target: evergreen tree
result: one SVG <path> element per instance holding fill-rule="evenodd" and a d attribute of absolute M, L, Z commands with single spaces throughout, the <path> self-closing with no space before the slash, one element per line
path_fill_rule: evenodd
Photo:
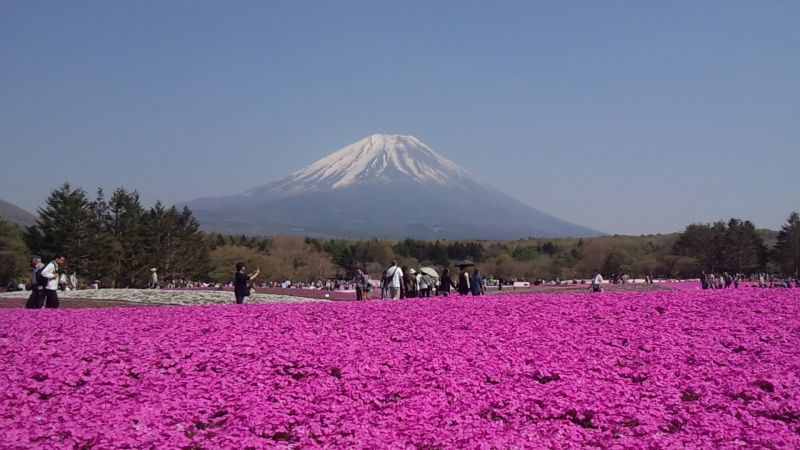
<path fill-rule="evenodd" d="M 113 234 L 110 226 L 111 221 L 109 204 L 105 200 L 103 189 L 98 189 L 96 199 L 88 205 L 92 219 L 90 225 L 89 250 L 85 262 L 85 277 L 92 280 L 99 280 L 103 286 L 115 286 L 122 267 L 122 247 Z"/>
<path fill-rule="evenodd" d="M 114 191 L 110 201 L 106 223 L 107 228 L 119 244 L 121 254 L 118 275 L 114 285 L 118 287 L 131 287 L 146 284 L 148 275 L 147 257 L 144 252 L 144 240 L 142 223 L 144 211 L 140 203 L 138 191 L 129 192 L 120 187 Z"/>
<path fill-rule="evenodd" d="M 25 241 L 31 251 L 41 254 L 46 261 L 54 257 L 59 253 L 63 253 L 67 258 L 70 269 L 77 271 L 79 275 L 86 274 L 89 266 L 89 259 L 91 255 L 92 235 L 96 230 L 91 206 L 83 189 L 73 189 L 66 183 L 58 189 L 52 192 L 46 201 L 46 206 L 38 211 L 39 215 L 35 224 L 27 229 L 25 233 Z"/>
<path fill-rule="evenodd" d="M 725 233 L 723 250 L 724 270 L 737 273 L 753 273 L 762 269 L 766 261 L 767 249 L 755 227 L 750 221 L 743 221 L 732 218 L 728 223 Z"/>
<path fill-rule="evenodd" d="M 726 227 L 724 222 L 718 222 L 713 224 L 692 224 L 686 227 L 685 231 L 681 234 L 673 246 L 673 252 L 678 256 L 688 257 L 694 259 L 703 270 L 714 272 L 722 270 L 723 262 L 723 247 Z"/>
<path fill-rule="evenodd" d="M 29 252 L 22 238 L 22 234 L 18 229 L 7 222 L 0 219 L 0 287 L 5 287 L 6 283 L 18 281 L 23 279 L 28 280 L 25 276 L 29 267 Z"/>
<path fill-rule="evenodd" d="M 781 266 L 784 273 L 796 276 L 800 276 L 800 215 L 796 212 L 792 212 L 787 221 L 778 234 L 775 249 L 775 254 L 777 262 Z"/>
<path fill-rule="evenodd" d="M 199 224 L 187 207 L 180 214 L 174 206 L 167 210 L 159 201 L 143 216 L 144 248 L 148 264 L 159 269 L 163 280 L 196 279 L 203 277 L 208 271 L 208 245 L 199 229 Z"/>

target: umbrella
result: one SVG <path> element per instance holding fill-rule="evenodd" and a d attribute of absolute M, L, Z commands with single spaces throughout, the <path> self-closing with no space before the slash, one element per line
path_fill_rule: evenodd
<path fill-rule="evenodd" d="M 420 273 L 426 274 L 432 277 L 437 279 L 441 277 L 439 275 L 436 271 L 436 270 L 430 267 L 424 267 L 420 268 Z"/>
<path fill-rule="evenodd" d="M 471 267 L 476 265 L 471 261 L 469 260 L 464 260 L 456 264 L 455 265 L 455 266 L 460 268 L 467 267 Z"/>

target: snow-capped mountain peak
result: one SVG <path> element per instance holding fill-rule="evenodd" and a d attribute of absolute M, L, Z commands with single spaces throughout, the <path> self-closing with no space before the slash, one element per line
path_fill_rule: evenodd
<path fill-rule="evenodd" d="M 333 190 L 347 187 L 356 184 L 397 181 L 406 181 L 444 186 L 453 183 L 457 183 L 469 177 L 468 172 L 454 163 L 441 156 L 413 136 L 375 134 L 355 142 L 300 170 L 270 187 L 269 192 L 295 193 L 322 190 Z"/>
<path fill-rule="evenodd" d="M 198 199 L 187 203 L 207 230 L 234 233 L 347 237 L 377 237 L 431 239 L 516 239 L 529 236 L 551 237 L 560 236 L 584 237 L 602 233 L 557 219 L 531 207 L 475 179 L 465 170 L 437 153 L 413 136 L 375 134 L 349 145 L 278 181 L 255 188 L 244 193 L 225 197 Z"/>

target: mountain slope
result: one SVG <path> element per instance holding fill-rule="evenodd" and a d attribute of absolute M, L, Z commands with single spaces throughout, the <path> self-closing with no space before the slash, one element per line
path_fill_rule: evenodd
<path fill-rule="evenodd" d="M 549 216 L 477 180 L 464 169 L 439 155 L 413 136 L 373 135 L 341 149 L 279 181 L 252 189 L 242 194 L 227 197 L 197 199 L 186 204 L 194 211 L 205 229 L 231 233 L 300 235 L 355 237 L 478 239 L 510 239 L 526 237 L 595 236 L 602 233 Z"/>
<path fill-rule="evenodd" d="M 8 222 L 22 226 L 31 226 L 35 221 L 35 216 L 28 212 L 12 204 L 0 199 L 0 219 L 4 220 Z"/>

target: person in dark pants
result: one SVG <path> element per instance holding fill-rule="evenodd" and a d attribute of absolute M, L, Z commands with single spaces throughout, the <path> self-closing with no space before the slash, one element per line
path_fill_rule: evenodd
<path fill-rule="evenodd" d="M 471 292 L 470 285 L 470 276 L 466 269 L 466 267 L 462 267 L 459 276 L 458 284 L 457 285 L 457 289 L 460 295 L 467 295 Z"/>
<path fill-rule="evenodd" d="M 236 271 L 234 282 L 234 291 L 236 302 L 236 304 L 244 304 L 244 298 L 250 295 L 249 282 L 255 279 L 260 273 L 260 267 L 257 267 L 257 270 L 249 275 L 245 273 L 245 266 L 244 262 L 236 262 Z"/>
<path fill-rule="evenodd" d="M 442 295 L 446 297 L 450 294 L 452 288 L 457 288 L 451 277 L 450 268 L 444 267 L 441 274 L 440 283 L 437 289 L 437 295 Z"/>
<path fill-rule="evenodd" d="M 44 286 L 38 285 L 36 274 L 38 270 L 43 268 L 44 266 L 39 255 L 32 255 L 32 260 L 31 262 L 33 269 L 31 273 L 31 293 L 25 305 L 25 309 L 42 309 L 44 298 L 44 291 L 43 293 Z"/>
<path fill-rule="evenodd" d="M 361 269 L 359 268 L 356 275 L 354 282 L 355 282 L 356 290 L 357 300 L 369 300 L 369 293 L 371 286 L 368 275 Z"/>
<path fill-rule="evenodd" d="M 479 269 L 475 268 L 471 279 L 470 288 L 473 296 L 479 296 L 485 294 L 484 281 Z"/>
<path fill-rule="evenodd" d="M 59 255 L 44 267 L 41 272 L 41 277 L 47 280 L 44 290 L 44 296 L 45 308 L 57 309 L 59 307 L 60 303 L 57 292 L 59 281 L 59 268 L 65 264 L 66 259 L 63 255 Z"/>

